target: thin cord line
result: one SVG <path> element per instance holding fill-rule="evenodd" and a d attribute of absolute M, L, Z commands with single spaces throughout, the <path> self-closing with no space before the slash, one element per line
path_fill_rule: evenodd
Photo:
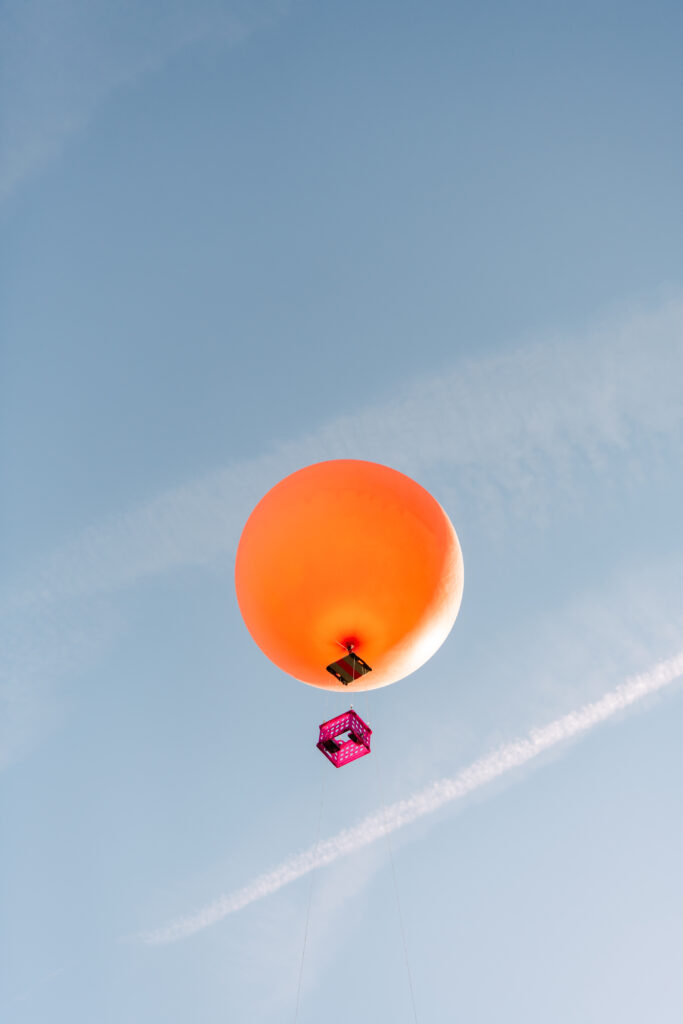
<path fill-rule="evenodd" d="M 402 912 L 399 895 L 395 865 L 390 833 L 387 828 L 386 833 L 395 896 L 404 956 L 412 1006 L 414 1021 L 418 1024 L 418 1019 L 413 984 Z M 387 826 L 386 808 L 382 788 L 378 760 L 375 752 L 375 761 L 380 799 L 382 807 L 385 826 Z"/>
<path fill-rule="evenodd" d="M 312 871 L 310 877 L 308 892 L 308 898 L 306 918 L 299 974 L 297 992 L 294 1024 L 298 1021 L 301 991 L 305 957 L 309 927 L 310 914 L 311 910 L 314 881 L 316 875 L 316 871 Z M 315 844 L 316 856 L 320 838 L 321 825 L 325 790 L 325 782 L 326 776 L 323 774 Z"/>

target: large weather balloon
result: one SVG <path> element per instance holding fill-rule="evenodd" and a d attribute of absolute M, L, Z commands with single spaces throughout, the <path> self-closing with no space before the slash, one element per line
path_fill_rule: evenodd
<path fill-rule="evenodd" d="M 237 597 L 245 623 L 258 646 L 282 670 L 301 681 L 325 689 L 344 689 L 352 675 L 353 689 L 365 690 L 387 685 L 411 673 L 429 659 L 445 640 L 458 614 L 463 588 L 462 554 L 455 530 L 441 506 L 425 489 L 404 474 L 382 465 L 359 460 L 334 460 L 308 466 L 283 479 L 266 494 L 249 517 L 239 542 L 235 570 Z"/>

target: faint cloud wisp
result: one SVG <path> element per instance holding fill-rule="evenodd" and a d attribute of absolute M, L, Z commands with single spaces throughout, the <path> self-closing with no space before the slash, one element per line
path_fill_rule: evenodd
<path fill-rule="evenodd" d="M 30 175 L 59 153 L 70 136 L 82 129 L 109 95 L 142 75 L 157 70 L 184 48 L 203 41 L 227 44 L 239 42 L 258 29 L 273 23 L 286 7 L 284 2 L 261 0 L 222 2 L 218 0 L 196 0 L 191 5 L 178 0 L 167 0 L 162 4 L 115 2 L 111 0 L 63 0 L 58 4 L 46 4 L 31 0 L 7 0 L 0 13 L 0 87 L 3 94 L 0 159 L 0 203 L 4 200 Z"/>
<path fill-rule="evenodd" d="M 527 515 L 544 503 L 552 486 L 571 492 L 576 462 L 601 468 L 607 454 L 620 450 L 649 464 L 661 438 L 672 439 L 683 426 L 683 396 L 679 384 L 683 370 L 683 300 L 674 300 L 650 311 L 600 323 L 580 337 L 526 345 L 512 352 L 464 361 L 445 374 L 425 376 L 391 400 L 331 419 L 311 434 L 280 443 L 258 458 L 236 462 L 165 492 L 91 527 L 57 551 L 30 583 L 14 586 L 9 603 L 17 607 L 104 592 L 134 584 L 143 578 L 187 566 L 202 566 L 234 552 L 243 523 L 256 502 L 279 478 L 309 463 L 331 458 L 358 458 L 385 463 L 424 480 L 436 468 L 456 474 L 459 493 L 485 513 L 504 505 L 507 514 Z M 639 456 L 634 437 L 649 448 Z"/>

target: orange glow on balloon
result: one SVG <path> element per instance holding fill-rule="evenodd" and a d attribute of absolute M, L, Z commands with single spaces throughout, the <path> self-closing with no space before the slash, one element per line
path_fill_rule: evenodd
<path fill-rule="evenodd" d="M 463 585 L 463 560 L 456 532 L 442 507 L 425 489 L 404 474 L 382 465 L 358 460 L 333 460 L 306 467 L 281 480 L 261 499 L 246 523 L 238 547 L 235 572 L 238 603 L 245 622 L 258 647 L 280 668 L 301 681 L 325 689 L 346 689 L 325 668 L 342 656 L 347 643 L 373 670 L 348 687 L 349 691 L 371 689 L 392 683 L 416 670 L 435 653 L 450 632 L 460 607 Z"/>

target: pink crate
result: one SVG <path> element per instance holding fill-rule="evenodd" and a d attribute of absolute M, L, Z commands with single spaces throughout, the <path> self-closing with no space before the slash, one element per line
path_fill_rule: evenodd
<path fill-rule="evenodd" d="M 354 710 L 350 710 L 326 722 L 321 725 L 317 747 L 335 766 L 339 767 L 370 753 L 370 739 L 373 732 Z"/>

